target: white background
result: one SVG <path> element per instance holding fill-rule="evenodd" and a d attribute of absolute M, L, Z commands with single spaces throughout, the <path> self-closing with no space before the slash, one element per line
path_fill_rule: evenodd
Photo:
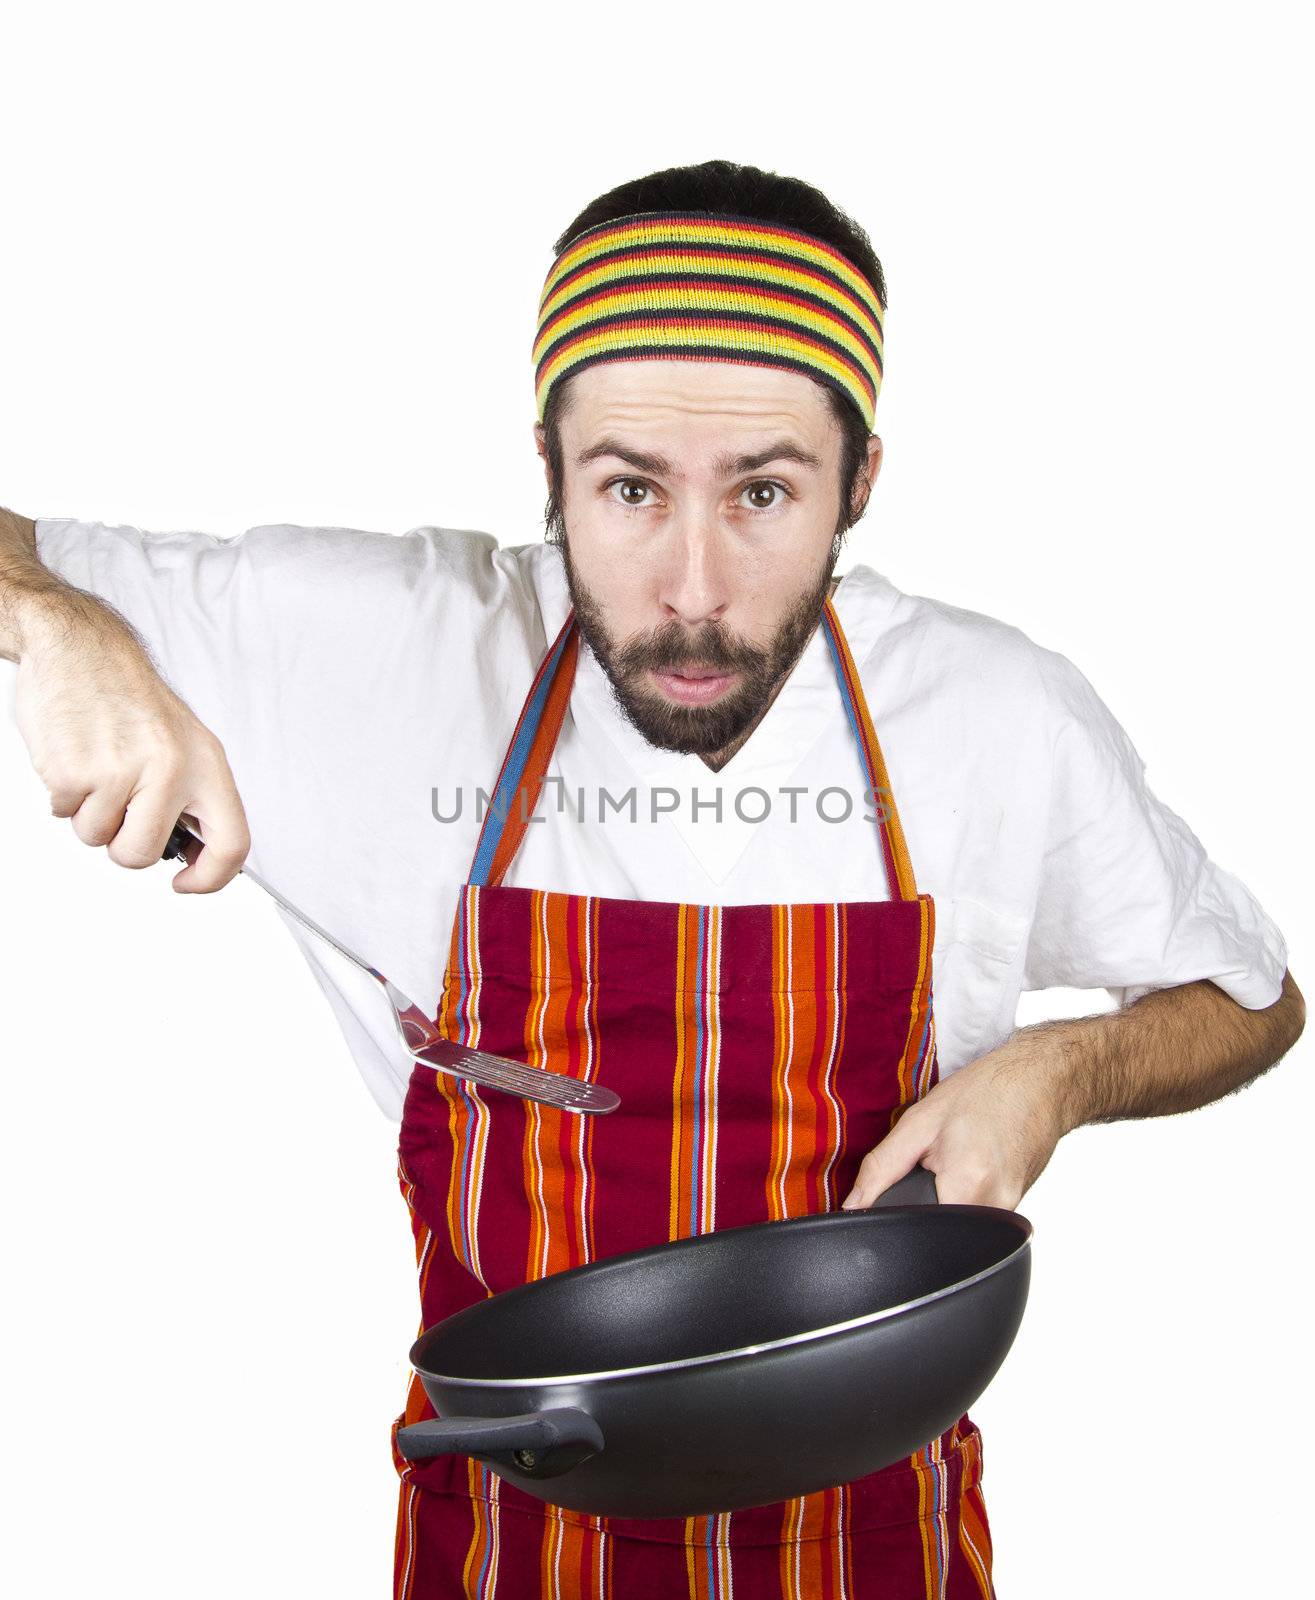
<path fill-rule="evenodd" d="M 233 534 L 257 523 L 475 527 L 517 544 L 539 536 L 544 487 L 532 445 L 532 323 L 553 239 L 594 194 L 654 168 L 724 156 L 808 178 L 866 225 L 888 274 L 887 375 L 877 414 L 887 461 L 849 552 L 906 588 L 1005 618 L 1077 662 L 1134 738 L 1156 790 L 1279 922 L 1309 992 L 1310 367 L 1315 338 L 1308 239 L 1312 53 L 1291 7 L 990 5 L 495 8 L 482 23 L 438 5 L 294 6 L 28 6 L 3 24 L 0 94 L 0 501 L 24 513 Z M 386 1444 L 417 1322 L 409 1235 L 393 1172 L 395 1132 L 370 1102 L 310 974 L 268 903 L 243 879 L 213 897 L 174 896 L 168 867 L 126 873 L 53 820 L 11 720 L 0 721 L 1 1203 L 6 1314 L 0 1332 L 5 1520 L 0 1586 L 14 1594 L 383 1596 L 389 1590 L 395 1485 Z M 1189 1116 L 1082 1130 L 1065 1141 L 1021 1208 L 1036 1226 L 1033 1296 L 1013 1354 L 978 1406 L 1001 1600 L 1294 1592 L 1307 1455 L 1310 1041 L 1244 1094 Z M 1102 995 L 1033 995 L 1021 1019 L 1104 1008 Z"/>

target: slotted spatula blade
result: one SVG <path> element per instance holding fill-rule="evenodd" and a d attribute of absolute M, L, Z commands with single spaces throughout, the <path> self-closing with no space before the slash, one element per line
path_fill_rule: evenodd
<path fill-rule="evenodd" d="M 238 869 L 305 928 L 375 980 L 386 993 L 400 1038 L 411 1057 L 453 1077 L 573 1112 L 594 1114 L 611 1112 L 621 1104 L 618 1094 L 608 1088 L 544 1068 L 531 1066 L 450 1041 L 392 981 L 326 931 L 247 866 Z M 184 855 L 184 844 L 191 838 L 203 843 L 194 819 L 184 814 L 175 826 L 161 859 L 172 859 Z"/>

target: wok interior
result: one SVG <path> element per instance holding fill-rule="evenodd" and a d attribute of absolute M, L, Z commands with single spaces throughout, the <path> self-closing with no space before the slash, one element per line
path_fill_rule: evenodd
<path fill-rule="evenodd" d="M 923 1206 L 817 1216 L 717 1232 L 550 1276 L 483 1301 L 429 1330 L 420 1340 L 416 1363 L 426 1372 L 450 1377 L 512 1379 L 581 1374 L 687 1359 L 785 1338 L 871 1314 L 960 1284 L 1011 1256 L 1028 1239 L 1029 1224 L 1010 1213 Z"/>

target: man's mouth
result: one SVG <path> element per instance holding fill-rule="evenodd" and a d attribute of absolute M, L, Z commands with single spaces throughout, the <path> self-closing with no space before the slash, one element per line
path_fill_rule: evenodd
<path fill-rule="evenodd" d="M 715 699 L 729 687 L 735 676 L 734 672 L 687 666 L 678 668 L 652 671 L 652 675 L 664 694 L 680 703 L 692 705 L 703 704 Z"/>

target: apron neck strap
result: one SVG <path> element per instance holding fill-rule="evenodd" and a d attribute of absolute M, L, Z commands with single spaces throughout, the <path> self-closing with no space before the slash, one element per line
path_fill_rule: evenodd
<path fill-rule="evenodd" d="M 541 661 L 512 736 L 479 835 L 468 882 L 478 886 L 500 884 L 534 812 L 569 701 L 575 670 L 579 642 L 572 608 L 559 633 Z"/>
<path fill-rule="evenodd" d="M 510 741 L 479 833 L 468 882 L 473 886 L 500 885 L 533 816 L 569 702 L 578 657 L 579 639 L 573 609 L 540 663 Z M 919 895 L 885 764 L 857 670 L 835 609 L 829 596 L 823 606 L 822 625 L 844 699 L 846 712 L 868 776 L 869 796 L 874 806 L 890 898 L 913 900 Z"/>
<path fill-rule="evenodd" d="M 892 899 L 914 900 L 918 895 L 913 870 L 889 777 L 858 672 L 832 599 L 828 597 L 824 604 L 822 624 L 835 667 L 851 728 L 854 733 L 868 778 L 869 795 L 875 810 L 889 893 Z"/>

